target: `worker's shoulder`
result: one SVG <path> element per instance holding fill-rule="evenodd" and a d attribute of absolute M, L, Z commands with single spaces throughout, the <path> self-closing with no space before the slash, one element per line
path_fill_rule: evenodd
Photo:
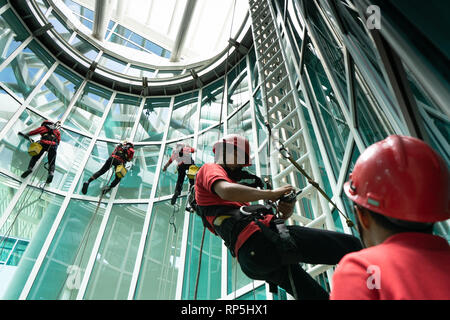
<path fill-rule="evenodd" d="M 222 167 L 219 165 L 215 163 L 204 163 L 200 168 L 198 173 L 203 172 L 205 172 L 209 170 L 221 170 Z"/>

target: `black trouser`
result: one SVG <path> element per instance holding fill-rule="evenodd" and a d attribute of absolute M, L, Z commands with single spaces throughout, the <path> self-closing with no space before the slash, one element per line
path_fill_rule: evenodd
<path fill-rule="evenodd" d="M 123 163 L 117 159 L 113 157 L 109 157 L 106 161 L 104 165 L 95 173 L 92 176 L 89 180 L 89 182 L 90 182 L 96 179 L 105 173 L 106 173 L 113 165 L 115 169 L 118 165 L 123 164 Z M 119 178 L 116 173 L 115 176 L 115 180 L 111 183 L 110 187 L 112 188 L 114 187 L 120 182 L 121 178 Z"/>
<path fill-rule="evenodd" d="M 49 174 L 53 174 L 55 170 L 55 164 L 57 152 L 57 145 L 53 145 L 47 144 L 41 142 L 37 142 L 42 146 L 42 148 L 41 152 L 37 155 L 33 156 L 30 160 L 28 167 L 29 170 L 33 169 L 37 161 L 41 158 L 45 151 L 47 151 L 48 169 Z"/>
<path fill-rule="evenodd" d="M 353 236 L 347 234 L 298 226 L 287 226 L 288 230 L 298 249 L 296 252 L 284 252 L 262 234 L 262 232 L 255 232 L 242 246 L 238 252 L 238 260 L 242 270 L 248 277 L 258 280 L 264 280 L 275 284 L 286 290 L 289 294 L 293 295 L 289 274 L 289 266 L 290 266 L 293 282 L 299 299 L 313 300 L 328 299 L 329 295 L 306 271 L 302 269 L 299 263 L 318 264 L 325 264 L 332 265 L 337 264 L 345 254 L 362 249 L 361 243 L 359 239 Z"/>
<path fill-rule="evenodd" d="M 175 193 L 180 194 L 181 194 L 182 189 L 185 177 L 186 177 L 186 170 L 188 170 L 190 166 L 194 164 L 192 161 L 191 164 L 188 164 L 184 163 L 178 166 L 177 170 L 178 172 L 178 176 L 175 188 Z M 193 184 L 193 180 L 189 179 L 190 186 L 194 185 Z"/>

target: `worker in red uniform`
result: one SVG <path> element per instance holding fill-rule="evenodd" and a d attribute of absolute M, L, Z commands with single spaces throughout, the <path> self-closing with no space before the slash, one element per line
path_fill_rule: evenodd
<path fill-rule="evenodd" d="M 167 163 L 166 163 L 162 170 L 164 173 L 173 161 L 177 161 L 177 169 L 178 175 L 176 184 L 174 194 L 171 200 L 171 204 L 174 205 L 178 197 L 181 193 L 186 173 L 190 166 L 194 164 L 194 160 L 192 159 L 192 155 L 195 151 L 195 149 L 183 143 L 177 143 L 176 147 L 173 151 Z M 189 179 L 190 187 L 193 185 L 193 180 Z"/>
<path fill-rule="evenodd" d="M 19 132 L 19 136 L 20 134 L 29 140 L 29 136 L 40 134 L 41 138 L 38 142 L 42 147 L 41 152 L 31 158 L 29 163 L 28 168 L 21 176 L 22 178 L 26 178 L 32 171 L 36 163 L 47 150 L 48 168 L 48 176 L 46 182 L 47 184 L 52 182 L 54 174 L 55 168 L 55 164 L 57 153 L 57 149 L 61 139 L 61 135 L 59 130 L 61 126 L 60 120 L 55 123 L 49 120 L 46 120 L 42 122 L 41 126 L 36 129 L 26 133 Z"/>
<path fill-rule="evenodd" d="M 130 141 L 124 140 L 116 146 L 110 157 L 106 160 L 105 164 L 84 183 L 82 189 L 82 193 L 86 194 L 88 190 L 89 184 L 108 171 L 113 165 L 115 169 L 120 165 L 124 165 L 127 162 L 131 161 L 134 155 L 134 145 Z M 119 177 L 116 172 L 115 177 L 111 185 L 106 187 L 103 191 L 104 194 L 109 191 L 117 185 L 121 181 L 121 177 Z"/>
<path fill-rule="evenodd" d="M 344 185 L 345 194 L 353 201 L 360 235 L 367 248 L 347 255 L 341 260 L 333 276 L 332 283 L 331 299 L 341 299 L 396 300 L 400 299 L 415 300 L 450 299 L 450 247 L 446 239 L 432 234 L 433 224 L 450 218 L 450 205 L 449 172 L 446 163 L 432 148 L 422 141 L 411 137 L 394 135 L 372 145 L 364 151 L 358 159 L 348 181 Z"/>
<path fill-rule="evenodd" d="M 267 281 L 273 289 L 279 286 L 298 299 L 328 299 L 328 293 L 300 266 L 300 262 L 311 264 L 336 264 L 347 253 L 361 249 L 361 242 L 355 237 L 341 233 L 294 225 L 286 226 L 283 222 L 292 215 L 295 201 L 278 200 L 295 189 L 288 185 L 272 190 L 265 190 L 238 183 L 245 175 L 243 168 L 251 165 L 250 156 L 250 146 L 248 140 L 241 136 L 233 134 L 225 137 L 214 144 L 215 162 L 204 164 L 196 174 L 195 193 L 197 213 L 201 216 L 204 226 L 223 239 L 232 256 L 237 257 L 242 270 L 249 278 Z M 278 201 L 278 210 L 282 216 L 276 218 L 270 206 L 262 205 L 250 206 L 250 202 L 260 200 Z"/>

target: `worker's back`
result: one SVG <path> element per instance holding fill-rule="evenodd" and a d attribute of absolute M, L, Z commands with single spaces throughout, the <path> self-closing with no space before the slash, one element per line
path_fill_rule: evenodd
<path fill-rule="evenodd" d="M 428 234 L 413 232 L 401 233 L 392 236 L 379 245 L 346 255 L 339 263 L 333 277 L 333 288 L 329 299 L 343 299 L 352 300 L 356 299 L 387 300 L 398 300 L 402 299 L 413 300 L 431 300 L 450 299 L 450 247 L 447 241 L 440 237 Z"/>

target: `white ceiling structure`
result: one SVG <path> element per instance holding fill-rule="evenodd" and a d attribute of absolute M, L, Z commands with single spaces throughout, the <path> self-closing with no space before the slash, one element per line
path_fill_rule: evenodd
<path fill-rule="evenodd" d="M 170 62 L 178 62 L 181 58 L 184 63 L 193 63 L 211 58 L 226 48 L 229 39 L 234 37 L 244 20 L 248 10 L 248 0 L 243 0 L 72 0 L 94 11 L 94 24 L 92 36 L 98 40 L 103 41 L 109 21 L 112 20 L 172 52 Z"/>

